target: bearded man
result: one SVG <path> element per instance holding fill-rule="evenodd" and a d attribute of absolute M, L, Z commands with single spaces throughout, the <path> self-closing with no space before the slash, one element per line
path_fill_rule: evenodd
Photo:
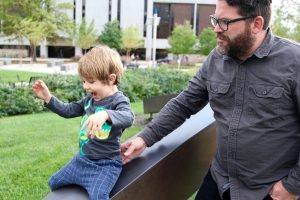
<path fill-rule="evenodd" d="M 196 200 L 217 200 L 221 199 L 234 200 L 266 200 L 270 199 L 283 200 L 296 200 L 300 194 L 300 50 L 300 45 L 273 35 L 269 27 L 271 15 L 271 0 L 217 0 L 215 13 L 209 17 L 217 37 L 217 47 L 211 52 L 200 70 L 189 82 L 188 87 L 175 98 L 170 101 L 136 138 L 123 144 L 121 148 L 124 163 L 128 162 L 142 153 L 146 147 L 149 147 L 181 125 L 185 120 L 202 109 L 208 102 L 213 110 L 216 122 L 217 144 L 217 150 L 208 172 L 196 196 Z"/>

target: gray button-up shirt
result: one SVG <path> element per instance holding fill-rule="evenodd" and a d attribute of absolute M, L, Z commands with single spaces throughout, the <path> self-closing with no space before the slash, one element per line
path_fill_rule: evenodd
<path fill-rule="evenodd" d="M 274 36 L 269 29 L 267 35 L 263 43 L 250 58 L 244 61 L 239 61 L 224 55 L 220 55 L 216 50 L 212 51 L 200 70 L 190 81 L 187 89 L 167 104 L 160 113 L 140 134 L 149 147 L 183 123 L 186 119 L 200 110 L 209 102 L 216 120 L 217 142 L 217 151 L 211 166 L 212 175 L 217 184 L 221 194 L 230 187 L 231 200 L 256 200 L 263 199 L 268 193 L 275 182 L 282 180 L 285 187 L 291 192 L 300 195 L 300 62 L 300 45 Z"/>

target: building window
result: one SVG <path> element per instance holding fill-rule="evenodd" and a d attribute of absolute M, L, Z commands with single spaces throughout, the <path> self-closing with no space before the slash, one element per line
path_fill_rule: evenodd
<path fill-rule="evenodd" d="M 73 1 L 73 7 L 74 5 L 73 10 L 73 19 L 75 23 L 76 19 L 76 0 Z"/>
<path fill-rule="evenodd" d="M 108 16 L 108 20 L 111 21 L 112 7 L 112 0 L 109 0 L 109 9 Z"/>
<path fill-rule="evenodd" d="M 120 14 L 121 10 L 120 12 L 121 6 L 121 0 L 118 0 L 117 11 L 117 19 L 121 25 L 120 17 L 121 13 Z"/>
<path fill-rule="evenodd" d="M 160 23 L 158 27 L 157 33 L 157 37 L 160 38 L 168 38 L 171 34 L 174 29 L 176 24 L 184 24 L 187 20 L 192 25 L 193 25 L 194 17 L 194 4 L 169 3 L 155 3 L 154 6 L 154 10 L 157 11 L 158 15 L 160 18 Z"/>
<path fill-rule="evenodd" d="M 86 8 L 85 10 L 86 6 L 86 0 L 82 0 L 82 18 L 86 18 L 85 17 L 86 12 L 85 14 L 86 10 Z"/>
<path fill-rule="evenodd" d="M 147 19 L 147 11 L 148 5 L 147 7 L 148 1 L 146 0 L 144 0 L 144 30 L 143 28 L 144 32 L 143 30 L 143 36 L 146 37 L 146 32 L 147 30 L 146 31 L 147 27 L 146 23 Z"/>

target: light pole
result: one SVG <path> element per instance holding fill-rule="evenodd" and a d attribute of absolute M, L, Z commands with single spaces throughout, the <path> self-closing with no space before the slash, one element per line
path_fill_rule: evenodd
<path fill-rule="evenodd" d="M 160 21 L 160 17 L 157 16 L 157 13 L 155 13 L 153 19 L 153 34 L 152 49 L 152 67 L 156 67 L 156 47 L 157 31 L 157 26 L 158 26 Z"/>

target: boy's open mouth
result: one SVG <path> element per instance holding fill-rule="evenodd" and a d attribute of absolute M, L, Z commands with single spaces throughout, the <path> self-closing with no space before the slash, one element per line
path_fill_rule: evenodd
<path fill-rule="evenodd" d="M 96 100 L 97 99 L 98 99 L 96 95 L 96 93 L 92 92 L 91 93 L 92 98 Z"/>

